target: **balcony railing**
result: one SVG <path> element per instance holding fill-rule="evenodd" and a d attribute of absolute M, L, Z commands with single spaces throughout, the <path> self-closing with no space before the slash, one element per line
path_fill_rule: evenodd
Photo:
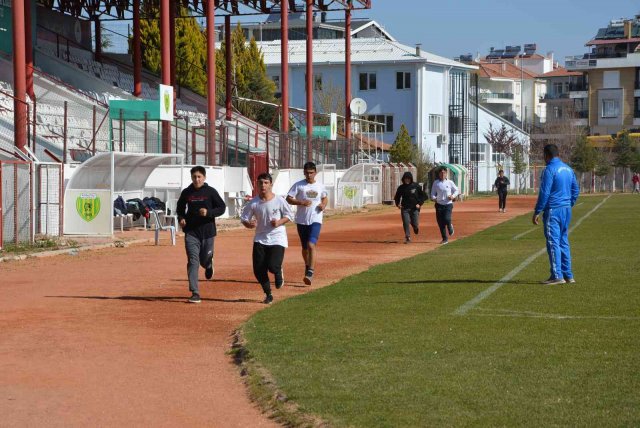
<path fill-rule="evenodd" d="M 492 99 L 504 99 L 513 100 L 514 98 L 514 94 L 512 93 L 482 93 L 478 95 L 480 96 L 479 97 L 482 101 L 486 101 Z"/>
<path fill-rule="evenodd" d="M 567 93 L 547 93 L 540 99 L 546 100 L 565 99 L 569 98 L 569 94 Z"/>
<path fill-rule="evenodd" d="M 569 87 L 569 91 L 588 91 L 589 89 L 589 85 L 586 83 L 570 83 Z"/>

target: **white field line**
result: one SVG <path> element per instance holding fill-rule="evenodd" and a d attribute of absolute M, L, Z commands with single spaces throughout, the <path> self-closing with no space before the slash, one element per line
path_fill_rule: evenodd
<path fill-rule="evenodd" d="M 530 256 L 514 269 L 498 281 L 488 288 L 484 290 L 476 296 L 456 309 L 453 313 L 453 315 L 464 315 L 476 306 L 482 301 L 491 295 L 525 268 L 538 257 L 546 252 L 546 247 L 545 247 Z M 578 220 L 569 230 L 569 234 L 582 223 L 587 218 L 604 204 L 612 195 L 609 195 L 591 210 Z"/>
<path fill-rule="evenodd" d="M 538 229 L 537 227 L 534 227 L 530 229 L 513 237 L 512 240 L 517 240 L 522 237 L 535 230 L 539 230 Z"/>
<path fill-rule="evenodd" d="M 472 313 L 471 316 L 490 317 L 505 317 L 528 318 L 538 318 L 562 320 L 567 319 L 588 319 L 611 320 L 640 320 L 640 317 L 624 316 L 599 316 L 595 315 L 591 316 L 569 315 L 558 314 L 540 313 L 525 311 L 520 312 L 516 311 L 495 310 L 496 313 L 489 313 L 493 310 L 487 309 L 476 308 L 476 310 L 480 310 L 487 311 L 484 313 Z"/>

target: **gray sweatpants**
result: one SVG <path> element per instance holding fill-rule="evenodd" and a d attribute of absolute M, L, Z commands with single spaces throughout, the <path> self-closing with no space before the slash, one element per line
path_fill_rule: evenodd
<path fill-rule="evenodd" d="M 189 284 L 189 289 L 191 292 L 199 295 L 198 278 L 200 265 L 204 268 L 212 267 L 214 251 L 214 243 L 215 237 L 208 238 L 201 240 L 198 238 L 189 234 L 185 234 L 185 248 L 188 260 L 187 269 Z"/>

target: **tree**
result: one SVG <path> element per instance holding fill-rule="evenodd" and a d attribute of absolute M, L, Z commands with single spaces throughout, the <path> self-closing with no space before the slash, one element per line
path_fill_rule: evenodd
<path fill-rule="evenodd" d="M 577 143 L 572 153 L 570 162 L 575 171 L 579 172 L 581 174 L 580 183 L 583 184 L 584 173 L 589 172 L 593 172 L 598 163 L 598 153 L 595 148 L 589 145 L 586 136 L 580 136 L 577 141 Z"/>
<path fill-rule="evenodd" d="M 513 153 L 514 147 L 520 143 L 513 129 L 507 129 L 504 122 L 499 129 L 495 129 L 491 123 L 490 123 L 488 131 L 483 134 L 487 142 L 491 147 L 493 152 L 504 154 L 506 158 L 511 158 Z M 497 162 L 496 167 L 498 170 L 503 168 L 502 162 Z"/>
<path fill-rule="evenodd" d="M 612 165 L 611 152 L 599 151 L 597 153 L 596 163 L 594 171 L 595 175 L 601 180 L 601 190 L 604 190 L 604 178 L 611 173 Z"/>
<path fill-rule="evenodd" d="M 408 132 L 404 124 L 402 124 L 393 144 L 389 150 L 391 162 L 409 163 L 416 159 L 417 155 L 416 156 L 417 148 L 412 143 Z"/>
<path fill-rule="evenodd" d="M 523 188 L 526 181 L 526 176 L 522 175 L 528 170 L 528 163 L 526 162 L 526 158 L 525 147 L 521 144 L 519 144 L 514 147 L 512 155 L 513 172 L 518 176 L 518 185 L 516 189 L 518 193 Z"/>
<path fill-rule="evenodd" d="M 632 140 L 627 129 L 623 129 L 614 140 L 614 166 L 618 167 L 622 167 L 622 190 L 624 193 L 625 179 L 625 173 L 627 168 L 631 167 L 634 162 L 637 155 L 636 151 L 632 144 Z"/>

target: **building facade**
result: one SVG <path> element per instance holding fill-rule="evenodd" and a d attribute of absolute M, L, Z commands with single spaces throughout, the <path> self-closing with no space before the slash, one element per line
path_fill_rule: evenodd
<path fill-rule="evenodd" d="M 589 127 L 589 134 L 594 136 L 615 134 L 623 129 L 634 130 L 640 129 L 640 15 L 636 15 L 633 19 L 612 20 L 607 27 L 599 29 L 595 37 L 585 44 L 591 47 L 591 52 L 578 56 L 566 57 L 565 62 L 566 69 L 582 74 L 573 79 L 569 97 L 589 112 L 584 119 L 585 125 Z"/>

